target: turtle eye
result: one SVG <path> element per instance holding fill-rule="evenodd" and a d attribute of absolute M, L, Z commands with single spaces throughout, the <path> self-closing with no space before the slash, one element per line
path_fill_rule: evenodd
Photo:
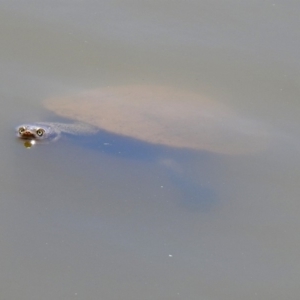
<path fill-rule="evenodd" d="M 44 129 L 40 128 L 36 130 L 36 134 L 40 137 L 42 137 L 45 131 Z"/>
<path fill-rule="evenodd" d="M 20 127 L 18 130 L 19 134 L 22 135 L 25 131 L 26 130 L 25 127 Z"/>

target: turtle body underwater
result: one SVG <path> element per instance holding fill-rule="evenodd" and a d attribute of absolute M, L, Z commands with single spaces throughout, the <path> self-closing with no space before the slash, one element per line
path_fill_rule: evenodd
<path fill-rule="evenodd" d="M 21 125 L 16 128 L 17 136 L 23 139 L 48 142 L 58 140 L 62 133 L 77 135 L 88 135 L 95 134 L 100 130 L 154 144 L 177 148 L 181 148 L 223 154 L 247 154 L 260 151 L 265 148 L 268 138 L 266 130 L 257 122 L 238 116 L 233 110 L 222 104 L 191 92 L 184 91 L 171 87 L 144 85 L 133 85 L 129 86 L 110 86 L 84 92 L 76 95 L 48 99 L 43 103 L 47 109 L 61 117 L 69 119 L 76 123 L 51 123 L 41 122 Z"/>
<path fill-rule="evenodd" d="M 150 85 L 134 85 L 128 86 L 105 87 L 84 92 L 76 95 L 53 98 L 45 100 L 44 107 L 58 116 L 69 120 L 74 123 L 50 123 L 42 122 L 19 125 L 16 129 L 17 137 L 25 140 L 24 146 L 29 149 L 36 143 L 45 143 L 56 141 L 65 134 L 77 136 L 84 136 L 89 135 L 92 141 L 92 146 L 103 151 L 103 147 L 98 145 L 109 144 L 107 139 L 113 140 L 113 147 L 106 147 L 109 154 L 127 153 L 132 158 L 148 158 L 152 155 L 167 171 L 170 180 L 182 194 L 183 202 L 190 207 L 200 209 L 215 202 L 216 198 L 214 189 L 203 182 L 200 178 L 207 176 L 207 172 L 202 165 L 203 161 L 202 156 L 207 154 L 226 155 L 247 155 L 263 151 L 266 147 L 268 142 L 268 132 L 260 123 L 239 116 L 236 112 L 224 105 L 195 93 L 183 91 L 176 88 Z"/>

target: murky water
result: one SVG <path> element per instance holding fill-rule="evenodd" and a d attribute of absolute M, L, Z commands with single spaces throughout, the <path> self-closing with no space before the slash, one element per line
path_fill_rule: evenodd
<path fill-rule="evenodd" d="M 299 146 L 299 4 L 295 2 L 273 1 L 242 3 L 235 1 L 153 1 L 149 2 L 131 1 L 69 1 L 17 2 L 2 1 L 0 8 L 1 47 L 0 51 L 1 121 L 1 198 L 0 221 L 1 252 L 0 299 L 213 299 L 298 299 L 300 266 L 298 255 L 300 246 L 299 227 L 300 167 Z M 165 84 L 193 91 L 215 100 L 237 111 L 240 117 L 264 124 L 269 136 L 268 147 L 248 155 L 224 155 L 207 152 L 183 150 L 149 144 L 103 132 L 97 140 L 66 137 L 54 143 L 26 149 L 15 139 L 13 129 L 19 123 L 37 121 L 57 121 L 57 117 L 44 109 L 42 104 L 44 99 L 104 86 L 106 85 L 145 84 Z"/>

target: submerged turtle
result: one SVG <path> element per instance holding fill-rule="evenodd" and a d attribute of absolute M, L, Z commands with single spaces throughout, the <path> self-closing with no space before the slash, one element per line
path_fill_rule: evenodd
<path fill-rule="evenodd" d="M 186 148 L 196 150 L 203 150 L 223 154 L 244 154 L 256 152 L 264 149 L 267 139 L 266 130 L 258 123 L 238 116 L 235 112 L 224 105 L 191 92 L 187 92 L 171 87 L 139 85 L 130 86 L 106 87 L 85 92 L 78 95 L 54 98 L 46 100 L 44 104 L 46 108 L 60 116 L 77 122 L 73 124 L 49 123 L 40 123 L 20 125 L 17 129 L 18 137 L 27 139 L 44 141 L 57 140 L 62 133 L 77 134 L 94 134 L 99 129 L 123 136 L 129 137 L 150 143 L 180 148 Z"/>
<path fill-rule="evenodd" d="M 47 109 L 62 117 L 75 121 L 74 123 L 39 123 L 27 124 L 17 127 L 17 136 L 26 140 L 24 145 L 29 148 L 37 141 L 42 142 L 47 142 L 56 140 L 64 133 L 75 135 L 92 135 L 92 143 L 96 142 L 97 149 L 99 141 L 104 145 L 112 135 L 115 147 L 109 147 L 112 153 L 117 148 L 118 153 L 126 148 L 127 138 L 131 139 L 129 149 L 124 152 L 136 157 L 152 148 L 158 150 L 159 156 L 163 156 L 160 162 L 170 170 L 169 175 L 172 182 L 182 193 L 184 204 L 195 209 L 203 209 L 215 202 L 216 198 L 214 188 L 202 184 L 200 178 L 203 167 L 199 166 L 197 158 L 193 158 L 190 151 L 177 151 L 177 149 L 192 150 L 197 155 L 197 150 L 221 154 L 248 154 L 263 150 L 267 143 L 268 137 L 267 132 L 261 124 L 238 116 L 235 112 L 224 105 L 190 92 L 185 92 L 175 88 L 156 86 L 121 86 L 117 87 L 106 87 L 89 91 L 73 96 L 59 97 L 46 100 L 44 104 Z M 151 144 L 169 147 L 167 151 L 160 152 L 161 147 L 149 147 Z M 164 157 L 167 152 L 168 158 Z M 176 151 L 168 151 L 172 149 Z"/>

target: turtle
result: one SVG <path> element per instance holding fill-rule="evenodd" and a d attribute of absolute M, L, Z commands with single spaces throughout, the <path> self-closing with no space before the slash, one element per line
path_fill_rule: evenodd
<path fill-rule="evenodd" d="M 108 86 L 82 92 L 78 94 L 46 99 L 44 103 L 45 108 L 57 115 L 73 122 L 63 123 L 40 122 L 20 125 L 16 129 L 18 138 L 25 139 L 25 147 L 30 148 L 36 143 L 48 143 L 57 140 L 65 134 L 76 136 L 90 136 L 92 140 L 97 140 L 96 145 L 105 144 L 108 134 L 113 136 L 116 149 L 126 149 L 127 139 L 134 140 L 128 152 L 136 158 L 141 153 L 147 152 L 150 147 L 157 149 L 160 156 L 170 155 L 159 159 L 160 163 L 167 169 L 172 182 L 182 193 L 185 205 L 187 201 L 192 209 L 205 209 L 217 201 L 214 189 L 199 182 L 198 157 L 194 162 L 192 153 L 205 153 L 220 155 L 243 155 L 256 153 L 265 149 L 268 141 L 268 131 L 261 123 L 239 116 L 234 110 L 223 104 L 193 92 L 185 91 L 175 87 L 152 85 L 123 85 L 121 86 Z M 190 176 L 192 168 L 196 168 L 196 176 Z M 179 155 L 175 154 L 170 149 L 179 150 Z M 161 151 L 161 147 L 166 147 L 169 151 Z"/>
<path fill-rule="evenodd" d="M 45 108 L 62 117 L 75 121 L 75 123 L 51 123 L 41 122 L 21 125 L 17 127 L 17 136 L 30 141 L 56 141 L 64 133 L 76 135 L 90 135 L 102 130 L 121 136 L 128 137 L 156 145 L 195 150 L 221 154 L 228 154 L 232 155 L 253 153 L 263 150 L 266 146 L 268 139 L 268 133 L 264 126 L 259 122 L 241 117 L 234 110 L 223 104 L 193 92 L 185 91 L 175 87 L 155 85 L 123 85 L 119 86 L 108 86 L 87 91 L 74 95 L 50 98 L 44 101 Z"/>

